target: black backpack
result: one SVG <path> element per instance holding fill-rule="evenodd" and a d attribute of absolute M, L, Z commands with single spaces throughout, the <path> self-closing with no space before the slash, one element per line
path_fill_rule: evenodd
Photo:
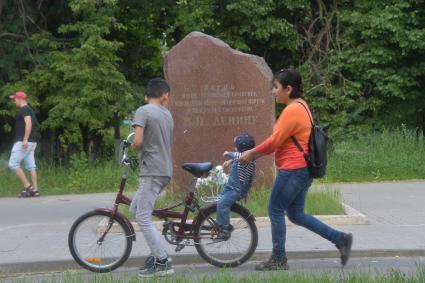
<path fill-rule="evenodd" d="M 310 114 L 310 113 L 304 104 L 300 102 L 299 103 L 304 107 L 308 114 L 311 120 L 312 128 L 308 143 L 309 151 L 308 153 L 305 152 L 295 137 L 291 136 L 292 141 L 294 142 L 298 149 L 302 152 L 305 159 L 307 163 L 310 175 L 313 178 L 319 178 L 323 177 L 326 173 L 327 157 L 327 144 L 328 138 L 325 133 L 318 125 L 314 123 L 313 119 Z"/>

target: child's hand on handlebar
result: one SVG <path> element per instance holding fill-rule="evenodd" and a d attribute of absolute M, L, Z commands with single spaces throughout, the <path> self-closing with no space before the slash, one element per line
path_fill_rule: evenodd
<path fill-rule="evenodd" d="M 223 156 L 224 158 L 228 158 L 229 151 L 228 153 L 228 151 L 224 151 Z"/>
<path fill-rule="evenodd" d="M 233 160 L 229 160 L 225 161 L 222 165 L 224 170 L 227 170 L 229 167 L 232 161 Z"/>

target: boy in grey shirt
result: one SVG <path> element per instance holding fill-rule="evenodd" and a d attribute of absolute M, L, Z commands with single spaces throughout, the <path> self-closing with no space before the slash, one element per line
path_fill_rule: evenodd
<path fill-rule="evenodd" d="M 140 269 L 139 276 L 143 277 L 162 276 L 175 273 L 171 266 L 171 259 L 168 258 L 161 235 L 154 225 L 152 219 L 152 214 L 156 200 L 160 193 L 167 185 L 170 181 L 172 174 L 171 146 L 173 129 L 173 119 L 168 109 L 169 95 L 170 89 L 168 83 L 164 80 L 160 78 L 155 78 L 148 82 L 145 100 L 147 104 L 137 109 L 134 117 L 133 126 L 135 135 L 132 147 L 137 150 L 141 150 L 140 157 L 140 180 L 139 188 L 131 204 L 130 209 L 141 229 L 147 243 L 151 251 L 151 255 L 147 259 L 144 266 Z"/>

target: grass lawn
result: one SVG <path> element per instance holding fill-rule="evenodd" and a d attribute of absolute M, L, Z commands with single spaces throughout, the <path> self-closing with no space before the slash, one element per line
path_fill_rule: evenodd
<path fill-rule="evenodd" d="M 314 183 L 321 185 L 332 182 L 377 181 L 415 179 L 425 179 L 425 145 L 423 139 L 417 137 L 416 133 L 403 129 L 392 131 L 385 131 L 381 133 L 367 134 L 360 138 L 350 141 L 334 143 L 333 150 L 329 151 L 328 173 L 326 177 Z M 112 160 L 106 160 L 94 162 L 90 162 L 83 156 L 74 156 L 67 166 L 55 166 L 46 162 L 39 162 L 38 167 L 40 188 L 43 195 L 71 194 L 109 192 L 116 192 L 122 172 L 122 168 Z M 341 212 L 342 208 L 340 203 L 341 197 L 338 191 L 327 189 L 311 190 L 307 202 L 306 209 L 311 214 L 331 214 Z M 0 158 L 0 197 L 10 196 L 15 197 L 21 188 L 16 176 L 7 169 L 7 155 Z M 269 189 L 261 190 L 253 189 L 246 206 L 257 215 L 268 215 L 265 211 Z M 137 188 L 137 174 L 131 173 L 128 182 L 128 192 Z M 168 198 L 163 200 L 165 202 L 174 201 Z M 174 200 L 179 198 L 175 195 Z"/>
<path fill-rule="evenodd" d="M 117 191 L 123 170 L 119 165 L 112 161 L 102 161 L 90 163 L 86 160 L 80 160 L 76 159 L 68 166 L 54 166 L 42 161 L 38 163 L 39 188 L 43 195 L 80 194 L 89 193 L 112 192 Z M 0 166 L 0 197 L 15 196 L 20 192 L 20 184 L 16 176 L 5 166 Z M 128 187 L 134 189 L 137 185 L 137 178 L 136 174 L 129 174 Z"/>
<path fill-rule="evenodd" d="M 403 129 L 391 131 L 387 130 L 378 134 L 365 134 L 363 137 L 353 140 L 335 143 L 334 150 L 329 153 L 328 174 L 324 180 L 327 182 L 355 182 L 396 180 L 419 179 L 425 179 L 425 142 L 420 132 L 417 136 L 415 132 Z"/>
<path fill-rule="evenodd" d="M 344 210 L 342 206 L 342 197 L 340 191 L 334 188 L 326 187 L 321 186 L 321 187 L 312 187 L 307 195 L 306 206 L 306 213 L 311 214 L 318 215 L 322 215 L 343 214 Z M 249 196 L 247 200 L 244 204 L 254 215 L 259 216 L 268 216 L 267 210 L 270 191 L 262 189 L 264 190 L 254 190 Z"/>
<path fill-rule="evenodd" d="M 317 215 L 333 215 L 344 214 L 344 210 L 341 203 L 342 203 L 341 194 L 339 190 L 328 187 L 319 187 L 311 188 L 307 196 L 306 205 L 306 213 Z M 253 189 L 248 198 L 242 201 L 242 205 L 246 207 L 257 217 L 268 216 L 267 208 L 270 192 L 267 190 L 261 189 L 257 190 Z M 183 198 L 184 197 L 166 195 L 157 199 L 156 208 L 163 208 Z M 128 218 L 133 219 L 128 210 L 128 206 L 121 205 L 119 208 L 121 213 L 127 216 Z M 181 206 L 175 209 L 177 211 L 182 211 L 183 207 Z M 189 218 L 193 217 L 197 214 L 190 213 Z M 129 194 L 130 197 L 133 194 Z"/>
<path fill-rule="evenodd" d="M 260 272 L 249 275 L 236 275 L 230 270 L 221 270 L 213 275 L 203 275 L 195 276 L 176 274 L 175 276 L 162 278 L 143 279 L 144 282 L 181 283 L 191 282 L 214 283 L 253 283 L 260 282 L 279 283 L 283 282 L 300 283 L 340 283 L 344 282 L 355 283 L 385 283 L 389 282 L 396 283 L 421 283 L 425 282 L 425 272 L 423 267 L 418 267 L 418 272 L 415 274 L 406 274 L 396 269 L 390 271 L 386 274 L 381 274 L 377 272 L 366 272 L 356 271 L 346 272 L 342 271 L 338 272 L 319 272 L 315 273 L 311 272 L 292 271 L 276 272 Z M 126 275 L 118 277 L 111 274 L 85 276 L 78 274 L 68 273 L 59 279 L 52 275 L 51 279 L 47 279 L 39 282 L 52 283 L 56 282 L 67 283 L 92 282 L 103 283 L 122 283 L 127 282 L 131 283 L 142 282 L 142 280 L 135 275 Z M 23 278 L 13 281 L 17 283 L 28 283 L 33 281 Z"/>

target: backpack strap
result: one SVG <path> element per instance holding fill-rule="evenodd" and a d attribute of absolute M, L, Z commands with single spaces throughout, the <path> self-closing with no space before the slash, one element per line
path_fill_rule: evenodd
<path fill-rule="evenodd" d="M 291 138 L 294 143 L 298 149 L 303 155 L 304 159 L 308 162 L 309 156 L 303 149 L 296 138 L 293 136 L 291 136 Z"/>
<path fill-rule="evenodd" d="M 309 117 L 311 122 L 312 126 L 314 126 L 314 121 L 309 110 L 304 104 L 305 103 L 303 103 L 299 101 L 296 102 L 300 104 L 304 107 L 304 108 L 308 114 Z"/>
<path fill-rule="evenodd" d="M 291 136 L 291 139 L 299 150 L 301 152 L 304 154 L 305 154 L 305 153 L 302 147 L 298 141 L 295 137 L 296 136 Z"/>
<path fill-rule="evenodd" d="M 291 139 L 294 143 L 298 149 L 299 151 L 303 153 L 304 158 L 308 158 L 308 154 L 304 151 L 302 147 L 298 141 L 295 137 L 296 136 L 291 136 Z M 298 101 L 296 102 L 300 104 L 304 107 L 304 108 L 308 114 L 309 117 L 311 122 L 312 128 L 314 127 L 314 122 L 309 110 L 307 108 L 302 102 Z"/>

